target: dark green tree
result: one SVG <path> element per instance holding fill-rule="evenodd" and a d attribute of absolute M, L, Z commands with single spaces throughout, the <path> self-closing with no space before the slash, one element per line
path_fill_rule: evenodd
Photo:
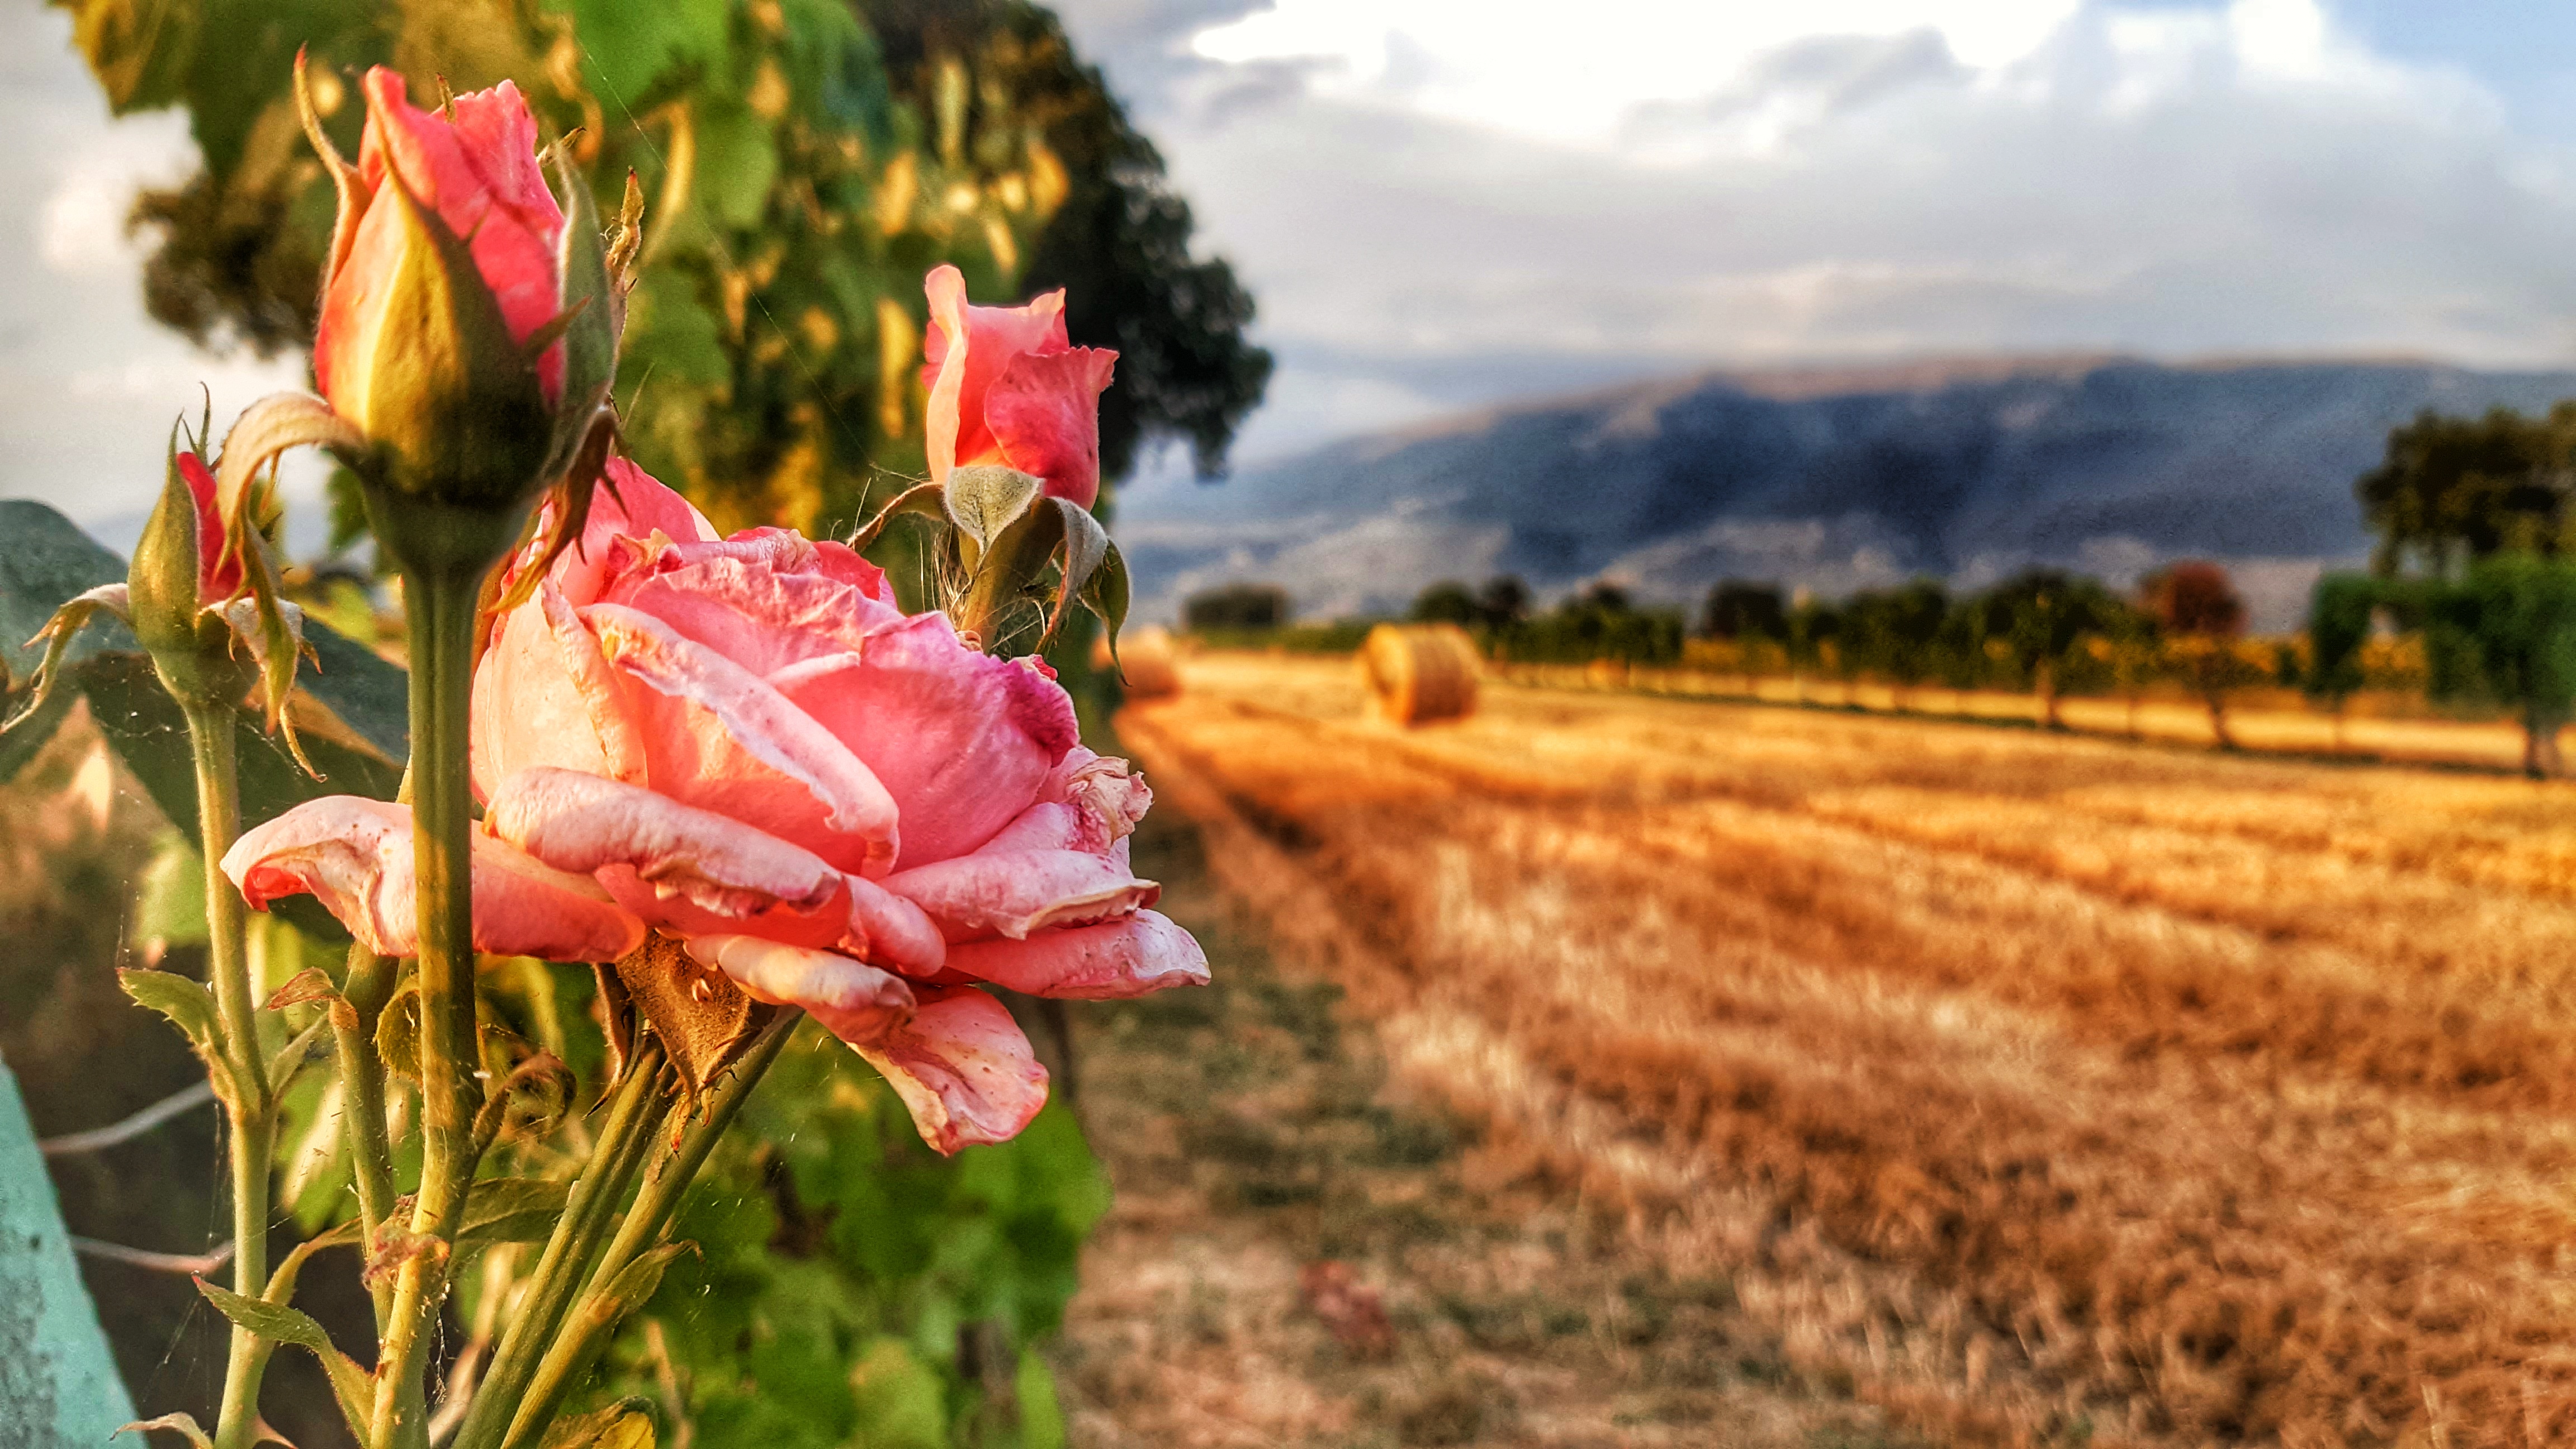
<path fill-rule="evenodd" d="M 1287 623 L 1292 613 L 1287 593 L 1276 585 L 1253 583 L 1233 583 L 1192 595 L 1183 602 L 1184 627 L 1194 631 L 1219 630 L 1273 630 Z"/>
<path fill-rule="evenodd" d="M 2388 582 L 2365 574 L 2337 572 L 2321 576 L 2312 593 L 2308 625 L 2310 659 L 2304 687 L 2306 693 L 2332 710 L 2336 750 L 2344 748 L 2344 727 L 2350 696 L 2363 688 L 2362 651 L 2371 636 L 2375 615 L 2384 605 Z"/>
<path fill-rule="evenodd" d="M 1704 603 L 1700 620 L 1700 632 L 1705 636 L 1733 640 L 1753 639 L 1784 640 L 1787 636 L 1787 610 L 1781 588 L 1775 583 L 1725 579 L 1713 585 Z"/>
<path fill-rule="evenodd" d="M 1907 692 L 1938 669 L 1935 648 L 1950 613 L 1948 592 L 1938 580 L 1918 578 L 1894 589 L 1866 591 L 1853 595 L 1843 606 L 1845 647 L 1859 667 L 1881 675 L 1895 685 L 1895 707 L 1904 709 Z"/>
<path fill-rule="evenodd" d="M 2500 407 L 2479 418 L 2447 417 L 2428 411 L 2390 433 L 2384 460 L 2355 483 L 2367 526 L 2380 537 L 2373 571 L 2394 576 L 2411 562 L 2430 576 L 2456 576 L 2473 560 L 2508 550 L 2550 554 L 2567 551 L 2576 533 L 2576 402 L 2567 402 L 2537 419 Z"/>
<path fill-rule="evenodd" d="M 1977 595 L 1971 603 L 1978 616 L 1978 637 L 2013 673 L 2014 682 L 2038 696 L 2043 726 L 2053 730 L 2064 729 L 2058 702 L 2062 681 L 2086 650 L 2089 639 L 2118 630 L 2132 609 L 2098 581 L 2051 569 L 2034 569 L 2018 575 Z"/>
<path fill-rule="evenodd" d="M 1417 622 L 1443 622 L 1466 626 L 1482 623 L 1476 597 L 1465 584 L 1453 581 L 1443 581 L 1432 584 L 1417 595 L 1407 612 L 1407 618 Z"/>

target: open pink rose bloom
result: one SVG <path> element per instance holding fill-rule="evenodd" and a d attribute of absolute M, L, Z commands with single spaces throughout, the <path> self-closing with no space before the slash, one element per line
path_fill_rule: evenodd
<path fill-rule="evenodd" d="M 846 547 L 767 527 L 720 539 L 691 505 L 629 464 L 613 462 L 578 547 L 565 551 L 529 600 L 498 622 L 474 676 L 472 770 L 486 812 L 474 840 L 474 933 L 479 950 L 571 961 L 615 960 L 659 930 L 758 1000 L 801 1007 L 872 1063 L 906 1101 L 925 1140 L 944 1152 L 1014 1136 L 1044 1104 L 1047 1077 L 1008 1011 L 981 983 L 1056 998 L 1114 999 L 1208 979 L 1204 955 L 1187 933 L 1151 909 L 1160 888 L 1130 871 L 1128 838 L 1151 794 L 1124 764 L 1081 747 L 1070 697 L 1036 661 L 992 659 L 963 644 L 942 614 L 904 615 L 879 570 Z M 411 819 L 405 807 L 345 795 L 309 802 L 243 835 L 222 863 L 251 904 L 313 892 L 367 946 L 388 956 L 415 953 Z"/>
<path fill-rule="evenodd" d="M 1065 293 L 1058 289 L 1019 307 L 969 306 L 959 269 L 943 263 L 925 280 L 930 312 L 922 382 L 929 391 L 925 431 L 930 477 L 943 484 L 954 467 L 1000 464 L 1040 478 L 1046 493 L 1088 508 L 1097 496 L 1099 476 L 1098 405 L 1111 379 L 1117 352 L 1070 345 L 1064 317 Z"/>

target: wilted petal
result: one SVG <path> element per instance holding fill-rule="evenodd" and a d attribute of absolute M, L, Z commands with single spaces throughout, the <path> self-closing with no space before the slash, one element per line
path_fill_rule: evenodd
<path fill-rule="evenodd" d="M 610 662 L 631 677 L 623 696 L 645 746 L 650 785 L 674 799 L 749 822 L 805 847 L 839 868 L 870 876 L 882 875 L 896 854 L 897 802 L 858 754 L 766 681 L 645 612 L 604 602 L 580 611 Z"/>
<path fill-rule="evenodd" d="M 917 1006 L 911 1021 L 876 1043 L 851 1043 L 884 1077 L 906 1104 L 924 1141 L 941 1153 L 953 1153 L 963 1146 L 1006 1141 L 1025 1128 L 1045 1104 L 1048 1077 L 1010 1013 L 998 1000 L 973 988 L 914 987 Z"/>
<path fill-rule="evenodd" d="M 919 904 L 952 943 L 996 936 L 1020 939 L 1052 927 L 1085 925 L 1134 911 L 1160 897 L 1157 883 L 1136 879 L 1101 855 L 1079 850 L 996 851 L 985 850 L 897 873 L 883 881 L 886 888 Z"/>
<path fill-rule="evenodd" d="M 905 982 L 878 968 L 837 953 L 797 947 L 746 935 L 690 937 L 684 944 L 689 954 L 701 963 L 721 971 L 757 1001 L 803 1008 L 839 1039 L 854 1045 L 882 1043 L 908 1020 L 915 1010 L 915 993 Z"/>
<path fill-rule="evenodd" d="M 553 766 L 640 784 L 646 777 L 646 757 L 641 739 L 625 711 L 623 684 L 553 578 L 540 582 L 537 595 L 505 616 L 474 672 L 471 728 L 473 777 L 478 793 L 488 800 L 501 781 L 529 768 Z"/>
<path fill-rule="evenodd" d="M 1153 792 L 1122 758 L 1101 756 L 1078 744 L 1053 768 L 1041 786 L 1039 800 L 1067 803 L 1080 813 L 1082 831 L 1076 847 L 1104 852 L 1131 833 L 1149 810 Z"/>
<path fill-rule="evenodd" d="M 307 802 L 241 836 L 220 864 L 255 909 L 288 894 L 313 893 L 366 948 L 386 956 L 407 957 L 418 954 L 412 817 L 408 807 L 352 796 L 335 796 Z M 474 946 L 482 951 L 568 961 L 614 960 L 641 943 L 644 923 L 615 904 L 593 881 L 551 868 L 478 830 L 471 837 Z"/>
<path fill-rule="evenodd" d="M 1070 700 L 1060 686 L 1011 661 L 991 658 L 964 646 L 944 616 L 928 613 L 870 633 L 857 656 L 826 657 L 781 672 L 772 680 L 781 693 L 864 761 L 901 810 L 904 863 L 936 861 L 974 849 L 1027 808 L 1053 765 L 1076 743 L 1077 729 Z"/>
<path fill-rule="evenodd" d="M 1149 910 L 1103 924 L 1039 933 L 1025 940 L 999 940 L 951 945 L 947 968 L 955 973 L 1033 995 L 1090 1000 L 1124 999 L 1179 985 L 1205 985 L 1210 973 L 1203 950 L 1184 929 L 1160 914 Z"/>

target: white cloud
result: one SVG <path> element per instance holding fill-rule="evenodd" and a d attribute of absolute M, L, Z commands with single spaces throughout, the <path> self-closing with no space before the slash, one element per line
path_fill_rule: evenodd
<path fill-rule="evenodd" d="M 1233 259 L 1260 301 L 1262 335 L 1283 348 L 1279 409 L 1254 424 L 1262 453 L 1376 426 L 1422 370 L 1497 355 L 1675 373 L 1699 365 L 1995 351 L 2423 354 L 2488 365 L 2562 365 L 2576 354 L 2576 276 L 2562 262 L 2576 214 L 2569 150 L 2513 132 L 2503 106 L 2463 70 L 2408 64 L 2371 50 L 2312 0 L 2246 0 L 2199 6 L 2084 0 L 1822 0 L 1793 7 L 1601 0 L 1535 24 L 1468 0 L 1280 0 L 1272 8 L 1179 31 L 1190 65 L 1142 105 L 1213 243 Z"/>

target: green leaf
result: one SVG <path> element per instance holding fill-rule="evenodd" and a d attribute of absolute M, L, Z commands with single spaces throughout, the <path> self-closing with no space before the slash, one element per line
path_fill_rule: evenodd
<path fill-rule="evenodd" d="M 626 351 L 650 360 L 646 367 L 629 369 L 628 406 L 634 406 L 634 388 L 679 382 L 718 386 L 732 381 L 732 364 L 717 316 L 698 302 L 694 278 L 681 269 L 665 266 L 649 267 L 631 300 Z"/>
<path fill-rule="evenodd" d="M 142 655 L 104 653 L 71 672 L 108 741 L 180 834 L 193 840 L 198 833 L 195 781 L 184 716 Z M 244 828 L 266 822 L 298 803 L 334 792 L 391 800 L 400 783 L 400 769 L 370 748 L 358 749 L 317 732 L 305 739 L 306 751 L 325 779 L 307 777 L 277 740 L 261 731 L 254 716 L 236 714 L 236 751 Z M 309 896 L 283 898 L 271 908 L 303 932 L 324 942 L 344 942 L 349 938 L 333 917 Z"/>
<path fill-rule="evenodd" d="M 116 115 L 166 106 L 182 99 L 182 88 L 196 49 L 201 7 L 192 0 L 79 0 L 65 7 L 74 11 L 74 42 L 88 60 Z"/>
<path fill-rule="evenodd" d="M 861 1417 L 857 1440 L 877 1449 L 945 1449 L 948 1443 L 945 1392 L 941 1377 L 898 1337 L 879 1336 L 866 1347 L 849 1373 Z"/>
<path fill-rule="evenodd" d="M 697 197 L 715 221 L 737 230 L 759 225 L 779 169 L 778 151 L 768 123 L 745 106 L 712 102 L 703 106 L 696 120 L 697 156 L 695 183 Z"/>
<path fill-rule="evenodd" d="M 1019 1356 L 1014 1386 L 1020 1412 L 1021 1449 L 1066 1449 L 1067 1432 L 1053 1376 L 1042 1354 L 1023 1351 Z"/>
<path fill-rule="evenodd" d="M 566 1210 L 570 1185 L 563 1182 L 528 1178 L 499 1178 L 474 1182 L 457 1239 L 459 1245 L 539 1241 L 547 1236 Z"/>
<path fill-rule="evenodd" d="M 57 510 L 33 500 L 0 500 L 0 591 L 0 662 L 14 688 L 34 676 L 43 651 L 30 643 L 63 604 L 91 589 L 123 581 L 128 570 L 116 554 L 95 542 Z M 106 652 L 139 652 L 140 645 L 123 625 L 103 622 L 83 633 L 66 654 L 64 664 L 76 664 Z"/>
<path fill-rule="evenodd" d="M 317 1357 L 329 1378 L 335 1398 L 351 1428 L 363 1438 L 372 1408 L 372 1381 L 367 1372 L 337 1348 L 319 1322 L 292 1307 L 231 1292 L 198 1278 L 195 1285 L 208 1302 L 230 1321 L 261 1339 L 305 1348 Z"/>
<path fill-rule="evenodd" d="M 1040 479 L 1018 470 L 998 465 L 976 465 L 952 469 L 945 484 L 944 501 L 948 517 L 982 549 L 989 549 L 999 535 L 1025 515 L 1044 490 Z"/>
<path fill-rule="evenodd" d="M 1114 540 L 1106 540 L 1105 554 L 1097 571 L 1081 586 L 1080 601 L 1103 622 L 1113 665 L 1118 663 L 1118 640 L 1129 610 L 1131 588 L 1128 571 L 1121 552 Z"/>
<path fill-rule="evenodd" d="M 168 971 L 119 969 L 120 985 L 131 999 L 169 1019 L 202 1055 L 213 1061 L 219 1057 L 217 1045 L 221 1038 L 220 1018 L 212 993 L 203 984 Z"/>
<path fill-rule="evenodd" d="M 602 97 L 618 110 L 643 110 L 647 91 L 673 62 L 688 59 L 713 59 L 726 52 L 728 7 L 724 0 L 659 0 L 647 5 L 627 0 L 557 0 L 546 8 L 573 16 L 584 53 L 608 94 Z"/>
<path fill-rule="evenodd" d="M 605 241 L 588 180 L 575 170 L 566 149 L 559 143 L 551 148 L 565 220 L 558 260 L 559 282 L 558 311 L 569 318 L 563 336 L 563 369 L 556 412 L 557 441 L 547 472 L 550 478 L 569 464 L 613 382 L 617 348 Z"/>
<path fill-rule="evenodd" d="M 162 945 L 204 945 L 209 939 L 205 895 L 205 876 L 199 854 L 174 831 L 162 843 L 140 880 L 132 934 L 140 941 Z"/>
<path fill-rule="evenodd" d="M 1027 626 L 1014 612 L 1015 603 L 1042 597 L 1050 564 L 1055 565 L 1052 603 L 1041 610 L 1036 640 L 1029 647 L 1039 647 L 1060 628 L 1067 605 L 1091 583 L 1109 556 L 1111 546 L 1105 530 L 1088 511 L 1063 498 L 1045 497 L 1000 532 L 977 566 L 963 603 L 960 628 L 978 636 L 987 652 L 999 653 L 1018 644 Z M 1117 591 L 1124 594 L 1123 559 Z"/>
<path fill-rule="evenodd" d="M 419 1036 L 421 999 L 416 975 L 406 979 L 380 1012 L 375 1033 L 375 1040 L 379 1058 L 389 1070 L 407 1079 L 418 1080 L 420 1058 Z"/>

